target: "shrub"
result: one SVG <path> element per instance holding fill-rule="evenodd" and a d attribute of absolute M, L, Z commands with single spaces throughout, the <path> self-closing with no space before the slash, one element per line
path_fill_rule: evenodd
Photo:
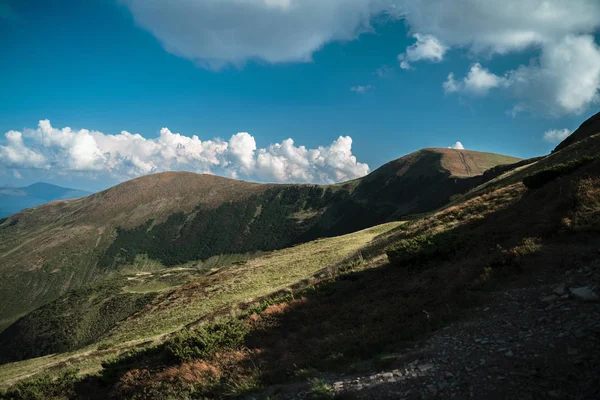
<path fill-rule="evenodd" d="M 247 327 L 241 320 L 233 320 L 226 323 L 217 323 L 205 326 L 195 330 L 183 330 L 165 343 L 165 350 L 167 355 L 171 358 L 179 362 L 189 361 L 193 359 L 210 357 L 221 349 L 238 347 L 243 343 L 245 336 L 248 331 Z"/>
<path fill-rule="evenodd" d="M 64 372 L 56 378 L 49 375 L 42 375 L 34 378 L 19 382 L 9 389 L 4 395 L 0 397 L 13 400 L 20 400 L 69 399 L 75 397 L 75 384 L 79 381 L 78 374 L 78 370 L 71 369 Z"/>
<path fill-rule="evenodd" d="M 461 237 L 451 232 L 446 233 L 421 235 L 411 238 L 401 240 L 393 245 L 386 251 L 389 261 L 393 264 L 400 266 L 410 266 L 413 270 L 418 268 L 424 263 L 436 259 L 442 259 L 452 257 L 460 250 L 465 247 L 466 239 Z"/>
<path fill-rule="evenodd" d="M 565 163 L 558 164 L 545 168 L 525 177 L 522 182 L 527 188 L 532 189 L 540 188 L 547 183 L 560 177 L 571 173 L 587 164 L 599 159 L 598 157 L 587 156 Z"/>

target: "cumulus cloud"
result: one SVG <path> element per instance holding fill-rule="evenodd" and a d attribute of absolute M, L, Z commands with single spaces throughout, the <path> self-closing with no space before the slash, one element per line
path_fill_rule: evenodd
<path fill-rule="evenodd" d="M 362 33 L 372 31 L 372 20 L 385 13 L 392 18 L 404 19 L 416 41 L 398 56 L 401 68 L 410 69 L 419 61 L 442 62 L 449 51 L 456 49 L 467 50 L 473 57 L 487 60 L 491 57 L 527 50 L 534 52 L 536 59 L 529 65 L 515 66 L 493 77 L 482 65 L 471 80 L 455 80 L 454 73 L 444 86 L 447 92 L 464 92 L 481 96 L 493 89 L 510 86 L 516 104 L 514 109 L 553 114 L 580 113 L 597 102 L 600 83 L 597 60 L 600 56 L 593 35 L 600 26 L 600 0 L 507 0 L 503 1 L 459 0 L 327 0 L 121 0 L 128 8 L 139 25 L 153 34 L 169 52 L 194 61 L 203 67 L 217 69 L 227 65 L 241 66 L 250 60 L 272 63 L 309 62 L 315 52 L 330 42 L 354 40 Z"/>
<path fill-rule="evenodd" d="M 545 132 L 543 137 L 545 141 L 555 144 L 561 142 L 569 136 L 572 132 L 568 129 L 556 129 L 554 130 L 550 130 Z"/>
<path fill-rule="evenodd" d="M 309 149 L 303 146 L 296 146 L 292 138 L 265 148 L 257 148 L 255 138 L 245 131 L 235 134 L 227 141 L 217 139 L 202 141 L 196 136 L 190 137 L 171 132 L 168 128 L 162 128 L 157 138 L 151 139 L 124 131 L 119 134 L 110 134 L 84 129 L 76 130 L 66 127 L 61 129 L 53 128 L 48 120 L 41 120 L 36 129 L 27 129 L 22 132 L 10 131 L 5 134 L 5 144 L 0 146 L 0 168 L 42 169 L 54 174 L 77 173 L 92 177 L 106 176 L 121 180 L 151 173 L 173 170 L 184 170 L 202 173 L 212 173 L 238 178 L 274 182 L 304 182 L 329 183 L 358 178 L 369 173 L 369 165 L 358 162 L 352 151 L 352 138 L 341 136 L 330 145 Z"/>
<path fill-rule="evenodd" d="M 476 53 L 503 54 L 558 41 L 570 34 L 579 34 L 592 32 L 600 26 L 600 3 L 596 0 L 506 0 L 501 2 L 495 1 L 467 0 L 405 0 L 400 2 L 400 6 L 412 31 L 423 35 L 427 34 L 442 39 L 446 45 L 453 47 L 464 47 Z"/>
<path fill-rule="evenodd" d="M 463 150 L 465 149 L 463 145 L 460 141 L 458 141 L 453 145 L 448 147 L 448 148 L 453 149 L 459 150 Z"/>
<path fill-rule="evenodd" d="M 459 92 L 476 95 L 486 95 L 491 89 L 502 88 L 507 90 L 518 102 L 514 109 L 514 113 L 528 110 L 557 115 L 574 113 L 579 114 L 598 101 L 600 88 L 600 48 L 591 35 L 568 36 L 559 42 L 543 49 L 540 57 L 529 64 L 506 72 L 501 76 L 495 75 L 477 63 L 473 65 L 466 77 L 458 81 L 452 72 L 442 86 L 447 93 Z"/>
<path fill-rule="evenodd" d="M 360 94 L 364 94 L 371 90 L 373 88 L 372 85 L 358 85 L 350 88 L 350 91 Z"/>
<path fill-rule="evenodd" d="M 465 92 L 476 95 L 484 95 L 491 89 L 507 85 L 507 78 L 497 76 L 481 66 L 479 63 L 475 63 L 471 68 L 468 74 L 462 80 L 456 81 L 453 73 L 449 73 L 447 80 L 443 83 L 443 87 L 446 93 Z"/>
<path fill-rule="evenodd" d="M 399 55 L 398 59 L 400 62 L 400 67 L 403 69 L 413 69 L 410 63 L 425 60 L 436 62 L 441 62 L 448 48 L 444 45 L 435 37 L 431 35 L 422 35 L 417 33 L 412 36 L 416 39 L 416 43 L 408 47 L 405 52 Z"/>
<path fill-rule="evenodd" d="M 425 37 L 440 38 L 449 49 L 466 49 L 474 57 L 491 57 L 530 49 L 537 55 L 529 65 L 521 65 L 497 75 L 492 74 L 478 63 L 473 65 L 465 78 L 457 80 L 452 72 L 443 86 L 447 93 L 465 93 L 479 96 L 488 93 L 491 89 L 506 88 L 516 101 L 514 112 L 527 111 L 556 115 L 581 113 L 597 102 L 600 89 L 600 52 L 593 35 L 600 26 L 600 3 L 596 0 L 508 0 L 501 2 L 470 0 L 406 0 L 401 2 L 400 6 L 412 33 Z M 400 57 L 406 62 L 413 44 Z"/>
<path fill-rule="evenodd" d="M 176 55 L 190 59 L 205 67 L 216 69 L 228 64 L 241 65 L 253 59 L 274 63 L 310 61 L 314 52 L 331 42 L 354 40 L 360 33 L 371 30 L 371 20 L 374 16 L 391 11 L 396 0 L 204 0 L 122 0 L 128 7 L 137 23 L 158 38 L 166 50 Z"/>

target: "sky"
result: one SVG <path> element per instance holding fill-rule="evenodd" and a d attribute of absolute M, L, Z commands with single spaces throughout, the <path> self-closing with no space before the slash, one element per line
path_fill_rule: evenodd
<path fill-rule="evenodd" d="M 360 177 L 391 160 L 425 147 L 451 147 L 498 153 L 525 158 L 546 154 L 600 107 L 600 2 L 596 0 L 505 0 L 501 3 L 476 0 L 157 0 L 0 0 L 0 185 L 24 186 L 39 181 L 96 191 L 140 175 L 170 170 L 185 170 L 259 182 L 337 182 Z"/>

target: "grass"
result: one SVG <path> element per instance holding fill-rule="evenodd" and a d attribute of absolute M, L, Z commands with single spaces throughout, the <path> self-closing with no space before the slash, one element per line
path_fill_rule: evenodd
<path fill-rule="evenodd" d="M 342 237 L 322 239 L 283 250 L 252 257 L 247 256 L 225 257 L 229 261 L 245 258 L 247 263 L 223 267 L 207 276 L 196 275 L 197 268 L 174 268 L 124 275 L 116 286 L 120 290 L 145 292 L 174 285 L 178 280 L 181 285 L 175 290 L 165 290 L 156 301 L 142 313 L 119 323 L 103 340 L 91 347 L 87 347 L 77 351 L 12 363 L 0 366 L 0 385 L 11 383 L 43 371 L 54 370 L 58 373 L 65 368 L 75 367 L 87 373 L 93 373 L 101 370 L 101 362 L 141 343 L 157 340 L 164 334 L 178 330 L 188 324 L 212 317 L 215 312 L 225 316 L 238 309 L 240 302 L 248 307 L 253 304 L 260 305 L 261 298 L 304 281 L 308 284 L 324 278 L 313 276 L 319 272 L 328 276 L 327 267 L 343 264 L 348 257 L 353 262 L 352 254 L 375 238 L 397 227 L 400 223 L 389 223 Z M 95 351 L 98 346 L 106 351 Z M 137 281 L 137 286 L 130 285 Z"/>
<path fill-rule="evenodd" d="M 333 238 L 321 239 L 287 249 L 276 251 L 251 260 L 242 265 L 234 265 L 224 268 L 168 293 L 164 293 L 154 302 L 149 310 L 121 323 L 102 341 L 108 343 L 116 343 L 172 332 L 200 320 L 207 315 L 216 311 L 225 308 L 232 312 L 239 303 L 251 303 L 253 300 L 284 289 L 302 280 L 309 279 L 317 272 L 340 263 L 381 234 L 396 227 L 399 223 L 391 223 L 351 234 Z"/>

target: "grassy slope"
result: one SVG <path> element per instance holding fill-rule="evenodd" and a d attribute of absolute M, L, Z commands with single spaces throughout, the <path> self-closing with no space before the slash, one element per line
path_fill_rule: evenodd
<path fill-rule="evenodd" d="M 595 161 L 567 175 L 549 182 L 540 189 L 528 190 L 520 183 L 509 185 L 385 233 L 360 251 L 366 259 L 365 266 L 324 281 L 312 291 L 299 293 L 295 300 L 272 304 L 261 312 L 242 316 L 249 330 L 241 347 L 234 350 L 223 348 L 219 354 L 186 361 L 169 361 L 167 347 L 159 347 L 152 352 L 128 355 L 102 375 L 112 380 L 108 386 L 122 399 L 137 394 L 183 396 L 190 394 L 213 396 L 237 395 L 245 390 L 304 379 L 308 371 L 350 370 L 376 366 L 378 362 L 394 363 L 394 353 L 467 312 L 491 291 L 510 285 L 525 285 L 543 280 L 546 274 L 597 262 L 597 245 L 600 235 L 600 161 Z M 423 236 L 437 238 L 413 250 L 415 256 L 408 265 L 374 262 L 388 246 Z M 91 378 L 81 390 L 85 394 L 99 382 Z"/>
<path fill-rule="evenodd" d="M 346 259 L 355 255 L 357 250 L 367 244 L 379 235 L 396 227 L 399 223 L 391 223 L 340 237 L 319 240 L 266 254 L 243 263 L 220 268 L 203 277 L 188 276 L 183 284 L 172 290 L 164 290 L 147 308 L 130 318 L 121 322 L 99 342 L 101 346 L 112 350 L 96 351 L 98 343 L 76 352 L 67 353 L 8 364 L 0 366 L 0 383 L 6 385 L 40 371 L 61 370 L 69 366 L 76 366 L 87 372 L 98 371 L 101 361 L 130 346 L 156 339 L 165 334 L 197 321 L 219 315 L 228 316 L 243 304 L 248 305 L 260 298 L 294 285 L 306 285 L 323 278 L 315 275 L 327 274 L 327 269 L 344 263 Z M 113 287 L 126 292 L 137 291 L 150 285 L 168 281 L 165 275 L 174 274 L 174 268 L 141 274 L 125 275 L 120 281 L 112 280 Z M 96 298 L 104 289 L 103 285 L 95 285 L 96 293 L 87 293 L 90 299 Z M 58 323 L 64 316 L 59 314 L 51 321 L 46 320 L 46 324 Z M 43 316 L 37 312 L 29 316 L 33 318 Z M 41 314 L 52 305 L 40 308 Z M 83 309 L 74 309 L 72 313 L 83 312 Z M 28 346 L 17 341 L 16 345 Z M 171 275 L 170 284 L 175 284 Z M 42 325 L 38 320 L 37 329 Z M 35 336 L 29 340 L 38 340 Z"/>
<path fill-rule="evenodd" d="M 479 173 L 488 166 L 515 161 L 513 158 L 483 153 L 442 149 L 429 149 L 414 153 L 389 163 L 362 179 L 339 185 L 260 185 L 212 176 L 187 173 L 163 173 L 135 179 L 83 199 L 56 202 L 26 210 L 0 222 L 0 330 L 8 326 L 20 316 L 83 285 L 109 276 L 143 256 L 149 256 L 157 264 L 174 265 L 226 253 L 242 253 L 283 248 L 320 237 L 335 236 L 355 231 L 409 214 L 433 210 L 445 204 L 451 196 L 468 190 L 482 182 L 481 176 L 466 177 Z"/>

